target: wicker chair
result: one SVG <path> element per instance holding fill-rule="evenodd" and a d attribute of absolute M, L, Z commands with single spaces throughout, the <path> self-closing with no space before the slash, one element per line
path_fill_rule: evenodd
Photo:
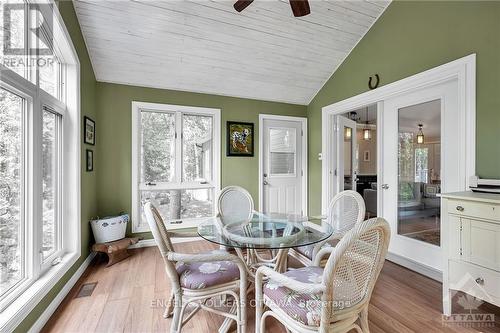
<path fill-rule="evenodd" d="M 165 270 L 171 282 L 172 288 L 169 305 L 164 314 L 165 318 L 173 315 L 170 333 L 181 332 L 182 327 L 200 308 L 237 321 L 237 332 L 244 333 L 246 328 L 246 308 L 247 276 L 245 264 L 236 256 L 220 250 L 202 254 L 189 254 L 175 253 L 170 237 L 191 237 L 195 235 L 188 233 L 176 233 L 167 230 L 159 213 L 150 201 L 143 206 L 146 218 L 165 263 Z M 205 305 L 210 298 L 231 295 L 235 300 L 233 307 L 235 314 L 218 310 Z M 194 304 L 194 309 L 183 319 L 186 308 L 190 304 Z"/>
<path fill-rule="evenodd" d="M 256 333 L 265 332 L 265 319 L 270 316 L 280 321 L 289 331 L 299 333 L 327 332 L 344 333 L 354 329 L 359 333 L 368 333 L 368 306 L 374 286 L 383 265 L 389 244 L 390 230 L 388 223 L 383 218 L 375 218 L 360 222 L 342 238 L 336 247 L 322 249 L 318 254 L 315 261 L 315 265 L 289 271 L 283 274 L 278 273 L 267 267 L 260 267 L 257 271 L 255 280 L 256 296 Z M 319 266 L 322 257 L 331 254 L 324 269 Z M 263 281 L 265 277 L 270 279 L 263 285 Z M 263 312 L 263 305 L 268 307 L 267 311 Z"/>
<path fill-rule="evenodd" d="M 223 224 L 227 224 L 239 222 L 246 222 L 252 219 L 254 212 L 254 202 L 249 192 L 243 188 L 238 186 L 229 186 L 222 189 L 218 197 L 218 210 L 220 219 Z"/>
<path fill-rule="evenodd" d="M 339 193 L 333 198 L 328 207 L 327 219 L 328 223 L 332 225 L 334 233 L 329 239 L 319 243 L 307 246 L 293 248 L 290 252 L 290 255 L 294 257 L 299 261 L 306 266 L 312 265 L 318 252 L 323 248 L 326 247 L 334 246 L 343 235 L 354 227 L 358 223 L 364 220 L 365 216 L 365 204 L 363 199 L 360 194 L 354 191 L 348 190 Z"/>

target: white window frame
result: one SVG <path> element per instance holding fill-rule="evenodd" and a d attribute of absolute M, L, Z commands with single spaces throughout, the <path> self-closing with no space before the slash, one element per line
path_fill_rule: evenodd
<path fill-rule="evenodd" d="M 80 63 L 71 39 L 56 5 L 52 0 L 37 0 L 37 3 L 52 3 L 53 13 L 53 36 L 59 59 L 64 62 L 64 70 L 60 74 L 64 89 L 60 95 L 63 102 L 39 88 L 38 82 L 32 83 L 30 76 L 24 78 L 0 63 L 0 85 L 5 88 L 25 98 L 27 105 L 27 116 L 25 122 L 27 128 L 25 162 L 26 179 L 24 200 L 26 201 L 25 241 L 24 246 L 27 278 L 0 300 L 0 332 L 12 332 L 51 290 L 76 262 L 81 255 L 81 155 L 80 136 L 81 132 L 80 105 Z M 44 260 L 40 254 L 42 242 L 41 227 L 41 164 L 42 152 L 41 148 L 42 110 L 44 104 L 53 111 L 62 115 L 62 128 L 59 148 L 60 160 L 60 217 L 59 221 L 60 235 L 60 249 Z"/>
<path fill-rule="evenodd" d="M 132 103 L 132 233 L 149 232 L 147 225 L 140 223 L 141 213 L 140 191 L 152 188 L 141 188 L 140 184 L 141 152 L 141 110 L 145 110 L 157 112 L 190 114 L 197 115 L 208 115 L 213 117 L 213 150 L 212 171 L 213 177 L 212 184 L 203 185 L 197 182 L 188 182 L 182 183 L 182 186 L 166 183 L 156 185 L 154 190 L 185 189 L 193 189 L 214 188 L 214 197 L 220 192 L 220 154 L 221 150 L 220 143 L 220 109 L 212 108 L 196 107 L 134 101 Z M 191 218 L 185 219 L 178 223 L 168 225 L 168 229 L 179 229 L 193 227 L 197 226 L 203 218 Z M 176 158 L 175 178 L 182 177 L 182 161 Z M 177 117 L 176 122 L 176 132 L 181 136 L 181 122 Z M 182 147 L 177 145 L 182 145 L 181 140 L 176 140 L 176 151 L 182 151 Z M 214 199 L 214 217 L 217 210 L 215 197 Z"/>

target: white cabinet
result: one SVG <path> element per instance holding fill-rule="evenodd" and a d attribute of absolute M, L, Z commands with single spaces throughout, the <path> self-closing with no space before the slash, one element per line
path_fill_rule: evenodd
<path fill-rule="evenodd" d="M 443 277 L 443 314 L 451 315 L 451 304 L 452 290 L 460 290 L 500 307 L 500 195 L 468 192 L 442 194 L 442 208 L 444 220 L 443 238 L 444 242 L 445 258 Z"/>

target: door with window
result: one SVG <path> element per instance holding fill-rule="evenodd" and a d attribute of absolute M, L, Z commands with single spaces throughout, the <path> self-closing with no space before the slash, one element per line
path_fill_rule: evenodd
<path fill-rule="evenodd" d="M 261 157 L 262 177 L 261 192 L 263 196 L 262 201 L 263 206 L 261 208 L 264 213 L 275 213 L 305 215 L 305 187 L 303 183 L 305 175 L 303 156 L 304 137 L 303 137 L 305 122 L 301 119 L 293 120 L 293 118 L 282 119 L 264 118 L 263 121 L 262 145 L 263 149 Z"/>
<path fill-rule="evenodd" d="M 356 191 L 357 177 L 358 170 L 357 163 L 357 138 L 356 121 L 347 118 L 343 116 L 337 116 L 337 155 L 337 164 L 335 172 L 338 180 L 338 188 L 336 193 L 339 193 L 345 190 L 351 190 Z"/>
<path fill-rule="evenodd" d="M 442 270 L 441 227 L 441 209 L 439 193 L 465 190 L 465 177 L 463 171 L 458 168 L 462 157 L 459 152 L 461 137 L 460 116 L 456 113 L 458 100 L 457 89 L 457 80 L 409 92 L 384 101 L 382 141 L 379 148 L 382 153 L 381 195 L 383 210 L 382 216 L 388 220 L 392 228 L 390 252 L 437 270 Z"/>
<path fill-rule="evenodd" d="M 148 229 L 142 207 L 145 202 L 150 201 L 154 204 L 170 228 L 183 228 L 195 226 L 200 219 L 215 215 L 216 196 L 219 189 L 219 114 L 217 110 L 134 102 L 133 112 L 134 122 L 134 163 L 135 171 L 133 176 L 134 188 L 134 232 L 147 231 Z"/>

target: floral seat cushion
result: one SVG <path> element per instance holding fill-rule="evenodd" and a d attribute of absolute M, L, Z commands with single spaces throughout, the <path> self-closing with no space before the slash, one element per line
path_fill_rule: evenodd
<path fill-rule="evenodd" d="M 309 259 L 312 260 L 313 248 L 318 244 L 313 244 L 305 246 L 297 247 L 296 247 L 293 249 L 305 256 Z M 323 244 L 321 248 L 330 247 L 335 246 L 336 243 L 338 243 L 338 241 L 330 241 Z"/>
<path fill-rule="evenodd" d="M 319 326 L 321 318 L 321 294 L 301 293 L 290 289 L 281 284 L 270 279 L 263 287 L 263 292 L 276 306 L 280 308 L 292 318 L 302 324 L 312 326 Z M 353 306 L 358 303 L 361 298 L 357 292 L 359 289 L 354 280 L 350 281 L 345 280 L 335 279 L 334 284 L 335 289 L 333 303 L 334 311 L 341 310 Z M 311 283 L 322 283 L 323 268 L 314 266 L 310 266 L 289 271 L 283 274 L 288 277 L 300 282 Z"/>
<path fill-rule="evenodd" d="M 217 285 L 226 283 L 240 279 L 240 274 L 238 266 L 234 263 L 230 261 L 214 261 L 212 262 L 204 262 L 190 263 L 178 262 L 176 266 L 177 273 L 179 274 L 181 287 L 191 289 L 201 289 L 211 287 Z"/>
<path fill-rule="evenodd" d="M 263 290 L 264 295 L 268 297 L 274 304 L 280 308 L 295 320 L 305 325 L 314 326 L 319 326 L 320 322 L 321 308 L 321 298 L 320 294 L 301 293 L 290 289 L 276 282 L 271 279 L 264 285 Z M 309 266 L 298 269 L 289 271 L 283 274 L 297 281 L 308 283 L 320 283 L 322 278 L 323 268 L 313 266 Z"/>

